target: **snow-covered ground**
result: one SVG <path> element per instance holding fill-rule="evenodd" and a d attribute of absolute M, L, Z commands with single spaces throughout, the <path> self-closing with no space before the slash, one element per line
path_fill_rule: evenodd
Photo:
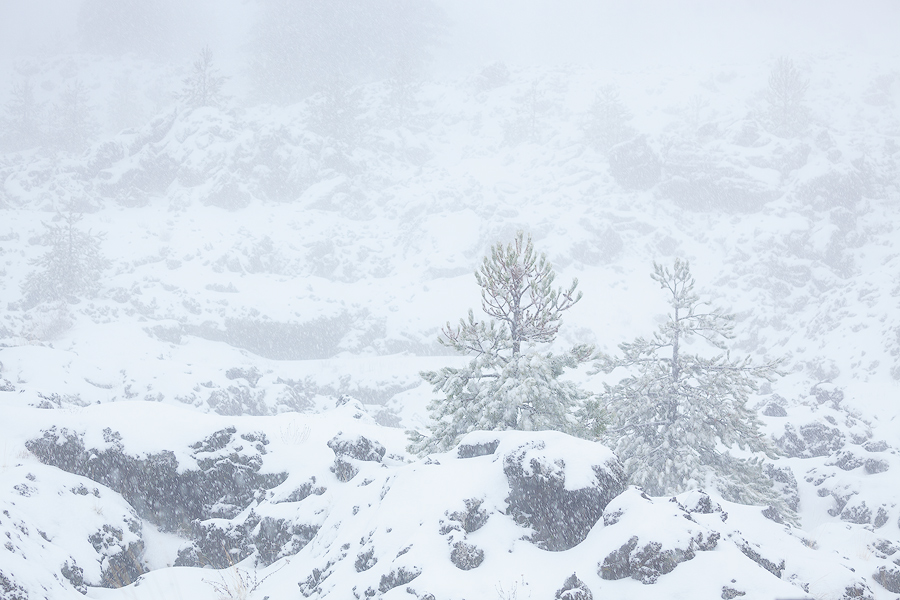
<path fill-rule="evenodd" d="M 174 109 L 151 105 L 173 72 L 150 65 L 97 63 L 88 56 L 26 66 L 39 91 L 76 69 L 98 107 L 105 106 L 107 71 L 130 68 L 149 117 L 132 129 L 104 134 L 83 153 L 32 149 L 0 156 L 0 529 L 0 598 L 161 598 L 400 597 L 404 598 L 551 598 L 573 572 L 594 597 L 895 598 L 900 591 L 900 455 L 900 181 L 900 80 L 892 66 L 838 53 L 795 58 L 808 86 L 809 126 L 795 137 L 766 132 L 764 91 L 772 64 L 723 64 L 711 69 L 600 72 L 581 67 L 489 68 L 452 80 L 419 83 L 411 104 L 399 113 L 389 84 L 375 83 L 356 90 L 350 123 L 323 129 L 313 100 L 286 107 Z M 462 361 L 436 342 L 438 330 L 481 302 L 473 273 L 493 243 L 510 241 L 517 230 L 525 230 L 549 257 L 562 284 L 577 276 L 585 298 L 566 314 L 556 346 L 587 342 L 606 352 L 655 328 L 667 305 L 649 275 L 655 262 L 689 259 L 701 295 L 739 315 L 733 353 L 762 361 L 784 358 L 784 375 L 751 399 L 796 481 L 800 527 L 776 523 L 752 508 L 691 491 L 671 499 L 648 498 L 631 488 L 612 500 L 599 521 L 571 548 L 550 550 L 528 536 L 539 527 L 510 508 L 513 480 L 504 466 L 524 447 L 550 465 L 561 459 L 566 490 L 591 489 L 605 450 L 558 434 L 498 434 L 499 448 L 482 456 L 439 455 L 423 460 L 407 455 L 405 429 L 424 429 L 432 392 L 417 373 Z M 47 248 L 42 234 L 68 210 L 83 214 L 76 227 L 98 238 L 108 266 L 95 296 L 30 305 L 21 288 Z M 627 123 L 662 164 L 656 181 L 634 190 L 586 138 L 595 92 L 611 83 L 633 117 Z M 156 475 L 190 488 L 218 469 L 249 484 L 217 490 L 179 518 L 162 517 L 162 507 L 185 492 L 161 488 L 154 502 L 138 500 Z M 51 451 L 79 441 L 82 453 L 68 464 Z M 575 374 L 589 389 L 601 390 L 603 377 Z M 101 475 L 91 460 L 108 460 L 117 475 Z"/>

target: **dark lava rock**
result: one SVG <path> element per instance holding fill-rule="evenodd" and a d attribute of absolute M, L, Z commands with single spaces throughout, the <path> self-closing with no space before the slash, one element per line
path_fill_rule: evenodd
<path fill-rule="evenodd" d="M 372 441 L 365 437 L 360 435 L 354 436 L 349 436 L 339 433 L 327 443 L 328 447 L 332 449 L 337 457 L 341 457 L 345 456 L 362 461 L 381 462 L 386 452 L 385 446 L 376 441 Z"/>
<path fill-rule="evenodd" d="M 762 414 L 770 417 L 786 417 L 787 413 L 784 407 L 774 403 L 770 403 L 763 409 Z"/>
<path fill-rule="evenodd" d="M 458 568 L 462 570 L 470 570 L 479 567 L 484 559 L 484 551 L 475 546 L 459 540 L 453 547 L 451 554 L 451 562 Z"/>
<path fill-rule="evenodd" d="M 453 530 L 459 530 L 467 533 L 471 533 L 481 528 L 487 521 L 489 516 L 486 510 L 482 508 L 482 499 L 465 499 L 466 510 L 462 511 L 458 511 L 448 514 L 450 522 L 442 527 L 442 535 L 446 534 Z"/>
<path fill-rule="evenodd" d="M 870 589 L 864 583 L 858 582 L 845 588 L 844 592 L 840 600 L 874 600 L 874 597 Z"/>
<path fill-rule="evenodd" d="M 555 600 L 593 600 L 593 596 L 591 591 L 584 582 L 577 577 L 574 572 L 570 577 L 568 577 L 561 588 L 556 591 Z"/>
<path fill-rule="evenodd" d="M 830 383 L 821 383 L 814 385 L 810 392 L 820 404 L 830 402 L 835 409 L 837 409 L 844 398 L 844 394 L 843 390 Z"/>
<path fill-rule="evenodd" d="M 737 540 L 736 544 L 743 554 L 780 579 L 785 568 L 785 561 L 782 559 L 777 563 L 762 556 L 757 549 L 751 543 L 744 540 Z"/>
<path fill-rule="evenodd" d="M 655 584 L 659 576 L 671 572 L 678 564 L 693 559 L 697 550 L 711 550 L 716 547 L 719 537 L 718 533 L 711 534 L 706 540 L 701 532 L 691 540 L 686 548 L 664 548 L 660 542 L 651 541 L 641 545 L 638 536 L 631 537 L 628 542 L 608 555 L 598 567 L 598 573 L 602 579 L 615 580 L 631 577 L 645 584 Z"/>
<path fill-rule="evenodd" d="M 69 581 L 76 590 L 83 595 L 86 595 L 87 591 L 87 586 L 85 585 L 82 568 L 73 563 L 71 565 L 68 560 L 67 560 L 60 569 L 60 574 Z M 1 597 L 5 598 L 5 596 L 1 595 L 0 596 Z"/>
<path fill-rule="evenodd" d="M 840 450 L 845 444 L 844 436 L 838 427 L 829 427 L 822 423 L 817 422 L 801 426 L 798 433 L 790 423 L 785 425 L 785 432 L 783 436 L 775 439 L 776 446 L 788 457 L 797 457 L 806 458 L 828 456 Z"/>
<path fill-rule="evenodd" d="M 146 571 L 139 558 L 143 553 L 143 543 L 138 541 L 127 544 L 123 544 L 124 534 L 121 529 L 108 525 L 103 525 L 102 529 L 89 536 L 89 541 L 97 553 L 104 557 L 102 563 L 104 568 L 101 573 L 101 586 L 111 588 L 120 588 L 135 582 L 139 576 Z M 129 526 L 140 531 L 140 523 L 134 523 Z"/>
<path fill-rule="evenodd" d="M 862 525 L 866 525 L 870 523 L 872 518 L 872 513 L 871 509 L 867 507 L 865 501 L 863 501 L 858 504 L 844 507 L 840 514 L 841 520 Z"/>
<path fill-rule="evenodd" d="M 856 456 L 850 451 L 846 451 L 839 453 L 832 463 L 830 460 L 828 464 L 832 464 L 843 470 L 848 471 L 853 470 L 864 465 L 865 461 L 861 458 Z"/>
<path fill-rule="evenodd" d="M 872 441 L 865 443 L 863 447 L 866 451 L 874 453 L 878 453 L 886 451 L 889 447 L 886 441 L 881 440 L 882 441 Z"/>
<path fill-rule="evenodd" d="M 198 469 L 181 469 L 172 451 L 164 451 L 139 457 L 126 454 L 119 434 L 107 428 L 103 432 L 106 448 L 85 448 L 82 434 L 52 427 L 39 438 L 27 441 L 25 446 L 42 462 L 101 483 L 120 493 L 142 518 L 148 519 L 167 531 L 188 529 L 195 519 L 233 518 L 247 507 L 262 492 L 278 485 L 286 479 L 287 473 L 261 474 L 262 455 L 268 442 L 263 434 L 253 434 L 235 439 L 236 429 L 228 428 L 217 432 L 191 446 Z"/>
<path fill-rule="evenodd" d="M 494 440 L 492 441 L 475 444 L 460 444 L 458 448 L 458 458 L 471 458 L 488 455 L 493 455 L 499 445 L 499 440 Z"/>
<path fill-rule="evenodd" d="M 4 600 L 28 600 L 29 598 L 28 591 L 13 580 L 10 579 L 0 570 L 0 597 Z"/>
<path fill-rule="evenodd" d="M 609 168 L 610 174 L 622 188 L 641 190 L 649 189 L 659 182 L 661 174 L 661 163 L 658 156 L 649 145 L 645 136 L 640 136 L 630 141 L 621 143 L 610 149 L 609 154 Z"/>
<path fill-rule="evenodd" d="M 878 459 L 866 459 L 864 463 L 865 471 L 869 474 L 875 474 L 883 472 L 889 470 L 889 464 L 887 461 Z"/>
<path fill-rule="evenodd" d="M 330 469 L 335 475 L 340 482 L 347 482 L 357 475 L 359 471 L 357 467 L 350 462 L 340 457 L 336 457 L 334 464 L 332 465 Z"/>
<path fill-rule="evenodd" d="M 767 463 L 764 468 L 765 475 L 774 481 L 774 487 L 784 499 L 787 506 L 794 511 L 798 511 L 800 502 L 799 487 L 792 470 L 788 467 L 776 467 L 770 463 Z"/>
<path fill-rule="evenodd" d="M 358 554 L 354 564 L 355 570 L 359 573 L 368 570 L 377 564 L 377 558 L 374 556 L 375 550 L 373 546 L 366 551 Z"/>
<path fill-rule="evenodd" d="M 623 492 L 627 486 L 623 466 L 613 457 L 592 467 L 596 482 L 593 486 L 573 490 L 565 489 L 565 463 L 560 459 L 552 459 L 542 453 L 546 446 L 544 440 L 525 443 L 503 457 L 504 472 L 510 485 L 509 511 L 519 523 L 535 530 L 530 540 L 543 549 L 554 551 L 566 550 L 580 543 L 602 515 L 603 510 L 611 500 Z"/>
<path fill-rule="evenodd" d="M 378 588 L 381 593 L 385 593 L 393 588 L 405 585 L 413 580 L 421 574 L 421 569 L 415 568 L 400 567 L 399 569 L 393 570 L 389 573 L 381 577 Z"/>
<path fill-rule="evenodd" d="M 894 546 L 889 540 L 885 539 L 879 539 L 873 543 L 873 547 L 880 553 L 884 556 L 881 557 L 885 558 L 894 554 L 899 550 L 900 550 L 900 546 Z"/>
<path fill-rule="evenodd" d="M 292 521 L 288 519 L 268 517 L 260 518 L 252 509 L 243 520 L 222 521 L 221 519 L 194 522 L 191 534 L 194 543 L 179 552 L 175 566 L 209 567 L 218 569 L 227 568 L 245 559 L 256 551 L 261 565 L 268 565 L 283 557 L 293 555 L 300 551 L 318 532 L 318 526 Z"/>

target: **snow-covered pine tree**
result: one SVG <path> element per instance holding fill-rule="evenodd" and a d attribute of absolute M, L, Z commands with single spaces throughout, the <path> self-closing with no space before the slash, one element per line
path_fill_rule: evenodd
<path fill-rule="evenodd" d="M 222 90 L 227 77 L 221 75 L 213 63 L 213 55 L 208 45 L 201 49 L 199 57 L 194 63 L 191 75 L 183 80 L 183 87 L 177 98 L 185 102 L 188 107 L 195 108 L 220 105 L 225 99 Z"/>
<path fill-rule="evenodd" d="M 561 324 L 561 314 L 581 299 L 575 279 L 568 289 L 554 288 L 555 274 L 546 256 L 535 252 L 531 238 L 519 232 L 511 245 L 495 244 L 475 275 L 482 292 L 482 308 L 491 320 L 476 321 L 473 311 L 455 327 L 447 323 L 438 341 L 463 354 L 475 355 L 471 363 L 461 368 L 448 367 L 420 374 L 444 397 L 433 400 L 428 408 L 432 418 L 431 435 L 424 436 L 412 431 L 410 450 L 419 453 L 448 450 L 465 434 L 475 430 L 558 430 L 573 433 L 579 430 L 573 413 L 591 396 L 572 382 L 559 379 L 564 371 L 590 360 L 594 348 L 581 344 L 562 354 L 539 351 L 538 345 L 553 342 Z"/>
<path fill-rule="evenodd" d="M 75 297 L 94 295 L 99 287 L 100 275 L 109 265 L 109 261 L 102 256 L 100 249 L 101 237 L 81 230 L 76 225 L 82 216 L 70 210 L 59 216 L 61 223 L 48 225 L 48 230 L 45 235 L 45 244 L 51 246 L 49 250 L 33 262 L 40 269 L 29 274 L 23 283 L 22 290 L 27 307 L 33 306 L 45 301 L 64 300 Z"/>
<path fill-rule="evenodd" d="M 725 343 L 733 336 L 733 316 L 707 306 L 694 291 L 694 281 L 687 262 L 677 259 L 672 270 L 654 263 L 653 279 L 665 290 L 672 310 L 667 319 L 649 339 L 643 337 L 620 345 L 622 357 L 601 357 L 596 366 L 598 370 L 610 373 L 621 367 L 631 373 L 613 386 L 607 385 L 600 401 L 609 414 L 609 426 L 602 438 L 613 447 L 624 464 L 631 481 L 652 495 L 674 494 L 692 488 L 713 486 L 727 499 L 741 503 L 774 505 L 788 513 L 760 468 L 759 457 L 744 459 L 730 455 L 729 451 L 735 444 L 743 450 L 774 457 L 774 449 L 759 431 L 760 421 L 745 404 L 759 381 L 772 380 L 777 374 L 777 362 L 754 366 L 749 358 L 732 359 Z M 686 345 L 701 339 L 709 351 L 704 355 L 687 352 Z"/>

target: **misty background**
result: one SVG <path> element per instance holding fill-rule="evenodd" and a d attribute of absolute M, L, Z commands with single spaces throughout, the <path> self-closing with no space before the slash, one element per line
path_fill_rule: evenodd
<path fill-rule="evenodd" d="M 147 0 L 4 0 L 0 6 L 0 58 L 10 61 L 29 56 L 45 56 L 81 52 L 114 57 L 125 53 L 166 62 L 188 64 L 201 47 L 208 45 L 229 75 L 252 80 L 251 67 L 263 37 L 289 50 L 351 56 L 379 39 L 393 45 L 408 43 L 428 47 L 434 61 L 422 75 L 438 77 L 500 60 L 519 65 L 542 63 L 583 63 L 610 70 L 665 65 L 680 66 L 769 60 L 774 56 L 853 51 L 891 57 L 899 50 L 895 27 L 900 18 L 900 5 L 886 0 L 851 3 L 837 1 L 807 2 L 748 1 L 732 2 L 614 2 L 461 0 L 455 1 L 314 2 L 296 3 L 273 0 Z M 306 6 L 323 20 L 310 22 L 313 39 L 278 37 L 267 17 L 286 13 L 292 3 L 297 11 Z M 378 68 L 370 68 L 362 76 L 379 77 Z M 384 39 L 401 32 L 406 40 Z M 365 20 L 369 31 L 358 30 Z"/>

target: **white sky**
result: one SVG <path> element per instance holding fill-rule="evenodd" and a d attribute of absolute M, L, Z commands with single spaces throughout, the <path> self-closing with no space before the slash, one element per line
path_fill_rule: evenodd
<path fill-rule="evenodd" d="M 893 0 L 727 0 L 664 1 L 660 0 L 435 0 L 447 13 L 453 25 L 446 44 L 437 54 L 437 66 L 442 70 L 470 70 L 494 59 L 516 64 L 540 62 L 584 62 L 599 67 L 635 67 L 704 62 L 761 61 L 779 55 L 797 55 L 847 50 L 876 54 L 891 60 L 900 56 L 900 2 Z M 35 52 L 57 53 L 74 46 L 79 0 L 0 0 L 0 58 Z M 221 58 L 236 57 L 242 51 L 252 19 L 253 0 L 183 0 L 174 3 L 179 13 L 179 28 L 191 53 L 204 44 L 210 44 Z"/>

